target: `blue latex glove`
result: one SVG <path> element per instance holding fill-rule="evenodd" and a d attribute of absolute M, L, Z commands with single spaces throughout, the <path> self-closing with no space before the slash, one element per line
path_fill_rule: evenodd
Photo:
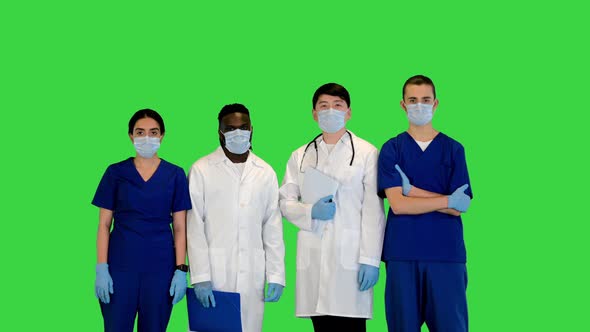
<path fill-rule="evenodd" d="M 209 308 L 211 302 L 212 307 L 216 306 L 215 298 L 212 292 L 212 285 L 210 281 L 204 281 L 206 282 L 201 282 L 194 285 L 194 291 L 197 298 L 205 308 Z"/>
<path fill-rule="evenodd" d="M 284 286 L 274 283 L 269 283 L 267 288 L 267 292 L 266 296 L 264 300 L 266 302 L 277 302 L 280 298 L 283 292 L 283 290 Z"/>
<path fill-rule="evenodd" d="M 452 208 L 460 212 L 466 212 L 470 204 L 471 198 L 463 192 L 470 186 L 468 184 L 464 184 L 464 185 L 460 187 L 451 194 L 448 198 L 448 208 Z"/>
<path fill-rule="evenodd" d="M 173 296 L 172 305 L 176 304 L 184 297 L 186 293 L 187 283 L 186 279 L 187 273 L 179 270 L 175 270 L 174 274 L 169 291 L 171 296 Z"/>
<path fill-rule="evenodd" d="M 400 173 L 402 180 L 402 191 L 404 196 L 408 196 L 409 193 L 412 187 L 408 178 L 405 174 L 401 169 L 397 163 L 395 166 L 395 169 Z"/>
<path fill-rule="evenodd" d="M 365 264 L 360 264 L 358 275 L 359 291 L 365 291 L 373 287 L 377 283 L 379 275 L 379 268 L 377 267 Z"/>
<path fill-rule="evenodd" d="M 109 272 L 107 263 L 100 263 L 96 265 L 95 293 L 96 297 L 102 302 L 106 304 L 110 303 L 110 297 L 109 293 L 112 294 L 114 293 L 113 288 L 113 282 Z"/>
<path fill-rule="evenodd" d="M 329 195 L 318 200 L 312 207 L 311 215 L 313 219 L 326 220 L 333 219 L 335 212 L 336 207 L 335 206 L 335 202 L 332 201 L 334 195 Z"/>

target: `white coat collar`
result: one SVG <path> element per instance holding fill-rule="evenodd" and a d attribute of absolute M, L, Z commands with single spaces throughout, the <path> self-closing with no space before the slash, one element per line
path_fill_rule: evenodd
<path fill-rule="evenodd" d="M 342 142 L 344 146 L 345 146 L 350 150 L 352 150 L 352 146 L 350 143 L 351 136 L 352 137 L 354 141 L 356 138 L 356 136 L 352 131 L 348 130 L 349 131 L 351 135 L 345 132 L 339 140 L 338 143 Z M 316 142 L 319 144 L 324 143 L 322 144 L 326 144 L 323 140 L 323 135 L 321 135 L 317 138 Z"/>
<path fill-rule="evenodd" d="M 228 163 L 232 163 L 232 162 L 225 154 L 221 146 L 219 146 L 214 152 L 211 157 L 209 161 L 210 164 L 216 164 L 227 161 Z M 250 163 L 250 162 L 255 166 L 261 168 L 263 167 L 263 165 L 258 157 L 251 151 L 250 150 L 248 157 L 246 161 L 246 163 Z"/>

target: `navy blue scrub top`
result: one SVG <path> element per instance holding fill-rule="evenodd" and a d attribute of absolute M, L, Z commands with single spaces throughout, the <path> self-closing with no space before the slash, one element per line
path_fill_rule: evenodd
<path fill-rule="evenodd" d="M 378 164 L 378 185 L 379 195 L 385 199 L 385 189 L 402 186 L 401 176 L 394 167 L 397 163 L 414 186 L 431 192 L 448 195 L 464 184 L 469 184 L 466 194 L 473 197 L 466 164 L 464 149 L 460 143 L 442 133 L 437 134 L 424 152 L 416 142 L 406 131 L 384 143 L 380 153 Z M 461 217 L 435 212 L 416 215 L 395 215 L 390 207 L 388 213 L 382 257 L 382 261 L 397 260 L 411 260 L 453 262 L 466 263 L 466 255 Z"/>
<path fill-rule="evenodd" d="M 175 264 L 175 257 L 173 236 L 171 228 L 172 218 L 172 213 L 191 209 L 191 204 L 187 180 L 183 169 L 162 159 L 156 171 L 148 181 L 144 181 L 134 164 L 132 157 L 121 162 L 110 165 L 104 174 L 96 191 L 92 204 L 98 207 L 113 211 L 114 226 L 110 236 L 108 254 L 108 262 L 110 267 L 137 272 L 154 271 L 161 271 L 165 269 L 172 269 Z"/>

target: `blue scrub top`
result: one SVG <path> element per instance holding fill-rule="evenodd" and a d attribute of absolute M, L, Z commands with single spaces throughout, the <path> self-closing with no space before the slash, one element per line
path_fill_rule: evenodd
<path fill-rule="evenodd" d="M 92 204 L 98 207 L 113 210 L 114 226 L 109 240 L 108 259 L 109 266 L 125 270 L 141 272 L 150 271 L 160 271 L 173 268 L 175 264 L 175 257 L 173 235 L 170 225 L 172 221 L 172 213 L 191 209 L 191 204 L 187 180 L 183 169 L 162 159 L 156 171 L 148 181 L 144 181 L 133 163 L 133 157 L 120 162 L 110 165 L 104 174 L 96 191 Z"/>
<path fill-rule="evenodd" d="M 407 176 L 413 186 L 432 192 L 448 195 L 464 184 L 470 184 L 465 193 L 472 197 L 471 186 L 469 179 L 463 145 L 442 133 L 438 134 L 424 152 L 416 142 L 406 131 L 384 143 L 380 153 L 378 164 L 378 185 L 379 195 L 385 199 L 385 189 L 402 186 L 401 176 L 394 167 L 397 163 Z M 390 207 L 388 213 L 382 259 L 383 261 L 402 260 L 439 261 L 466 263 L 466 255 L 461 217 L 435 212 L 418 215 L 395 215 Z"/>

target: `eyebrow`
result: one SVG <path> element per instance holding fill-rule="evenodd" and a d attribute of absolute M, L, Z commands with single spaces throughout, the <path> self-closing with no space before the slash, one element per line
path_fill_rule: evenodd
<path fill-rule="evenodd" d="M 242 125 L 235 126 L 228 124 L 224 124 L 223 123 L 224 127 L 228 128 L 226 127 L 235 128 L 240 128 L 245 126 L 249 126 L 249 123 L 245 122 L 247 123 L 240 124 Z"/>
<path fill-rule="evenodd" d="M 147 129 L 141 128 L 135 128 L 135 131 L 142 130 L 146 131 L 145 130 Z M 151 131 L 156 130 L 158 131 L 161 129 L 157 128 L 152 128 L 148 130 Z"/>

